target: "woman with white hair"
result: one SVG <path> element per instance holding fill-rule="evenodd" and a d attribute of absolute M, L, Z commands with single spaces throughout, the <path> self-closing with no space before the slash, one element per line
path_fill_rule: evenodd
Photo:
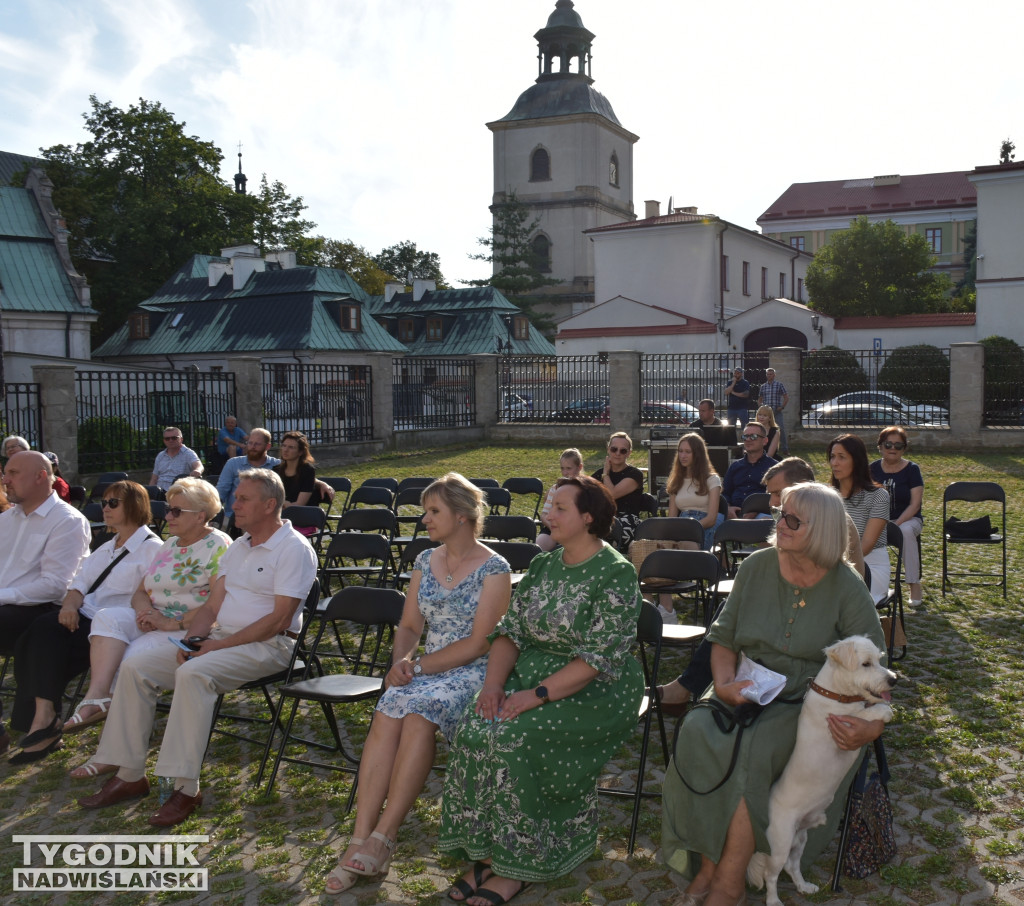
<path fill-rule="evenodd" d="M 885 642 L 870 592 L 846 558 L 848 534 L 843 500 L 835 490 L 809 481 L 782 490 L 781 507 L 772 510 L 778 525 L 768 547 L 748 556 L 738 572 L 733 591 L 707 636 L 712 645 L 711 662 L 714 684 L 705 694 L 712 707 L 694 707 L 683 722 L 665 782 L 662 845 L 667 864 L 691 880 L 675 906 L 729 906 L 745 902 L 745 868 L 754 852 L 770 852 L 767 836 L 769 788 L 783 771 L 793 746 L 803 693 L 824 662 L 823 648 L 850 635 L 866 635 L 882 650 Z M 786 677 L 786 688 L 740 732 L 727 732 L 718 723 L 720 704 L 727 712 L 749 703 L 741 693 L 751 682 L 735 680 L 741 654 Z M 838 748 L 855 750 L 880 736 L 884 723 L 830 715 L 828 727 Z M 833 801 L 823 826 L 809 830 L 803 861 L 808 865 L 827 844 L 838 825 L 843 802 Z"/>
<path fill-rule="evenodd" d="M 9 459 L 17 452 L 32 450 L 30 444 L 24 437 L 13 435 L 5 438 L 0 446 L 5 459 Z"/>

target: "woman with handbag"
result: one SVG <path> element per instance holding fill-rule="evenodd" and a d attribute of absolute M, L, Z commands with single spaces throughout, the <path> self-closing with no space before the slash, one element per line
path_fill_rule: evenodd
<path fill-rule="evenodd" d="M 12 727 L 29 731 L 21 743 L 21 751 L 10 757 L 12 765 L 39 761 L 59 746 L 63 732 L 58 710 L 67 682 L 89 667 L 89 636 L 93 619 L 102 608 L 131 609 L 131 599 L 145 571 L 160 547 L 160 540 L 146 525 L 152 519 L 146 488 L 134 482 L 120 481 L 107 486 L 101 502 L 104 522 L 116 534 L 83 561 L 58 611 L 47 613 L 35 620 L 19 640 L 15 652 L 16 694 L 11 723 Z"/>
<path fill-rule="evenodd" d="M 850 635 L 867 635 L 881 650 L 885 644 L 877 613 L 863 581 L 846 560 L 847 524 L 842 500 L 834 490 L 818 484 L 801 483 L 782 491 L 782 505 L 775 513 L 777 528 L 767 547 L 744 560 L 724 609 L 708 632 L 714 686 L 704 695 L 716 705 L 694 707 L 683 721 L 665 782 L 662 845 L 667 864 L 692 880 L 674 906 L 730 906 L 745 902 L 745 870 L 754 851 L 770 852 L 767 836 L 769 790 L 784 768 L 794 744 L 802 694 L 824 662 L 824 647 Z M 734 680 L 741 653 L 786 677 L 786 686 L 778 698 L 740 731 L 737 725 L 729 732 L 719 711 L 749 704 L 741 693 L 750 682 Z M 885 724 L 848 717 L 829 716 L 830 734 L 841 749 L 858 748 L 880 736 Z M 824 827 L 812 829 L 803 855 L 809 863 L 827 843 L 839 820 L 843 803 L 833 801 Z"/>

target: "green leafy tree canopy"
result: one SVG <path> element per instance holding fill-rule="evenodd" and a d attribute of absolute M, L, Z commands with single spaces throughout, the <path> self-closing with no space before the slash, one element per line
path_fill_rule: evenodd
<path fill-rule="evenodd" d="M 385 286 L 391 279 L 390 275 L 379 268 L 374 259 L 364 248 L 349 240 L 338 240 L 316 237 L 316 247 L 311 264 L 343 270 L 370 295 L 384 295 Z"/>
<path fill-rule="evenodd" d="M 892 221 L 872 223 L 865 217 L 858 217 L 848 230 L 837 232 L 816 254 L 807 271 L 806 286 L 811 299 L 809 306 L 835 317 L 845 315 L 896 315 L 949 310 L 949 276 L 929 271 L 935 260 L 924 237 L 918 234 L 908 234 Z"/>
<path fill-rule="evenodd" d="M 383 250 L 372 259 L 378 269 L 388 275 L 395 281 L 405 284 L 410 273 L 415 278 L 434 280 L 438 290 L 451 288 L 441 270 L 440 259 L 438 253 L 419 250 L 415 242 L 404 240 Z"/>

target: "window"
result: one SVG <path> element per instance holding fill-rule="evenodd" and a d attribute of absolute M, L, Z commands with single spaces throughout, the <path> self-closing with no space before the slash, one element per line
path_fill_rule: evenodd
<path fill-rule="evenodd" d="M 937 255 L 942 253 L 942 228 L 926 228 L 926 241 L 931 252 Z"/>
<path fill-rule="evenodd" d="M 609 184 L 617 188 L 619 185 L 619 164 L 617 156 L 613 151 L 610 159 L 609 166 Z"/>
<path fill-rule="evenodd" d="M 551 256 L 551 243 L 549 239 L 542 234 L 538 234 L 532 241 L 531 245 L 535 259 L 535 267 L 542 273 L 551 273 L 552 269 Z"/>
<path fill-rule="evenodd" d="M 761 296 L 762 300 L 768 299 L 767 290 L 768 269 L 762 266 L 761 273 Z"/>
<path fill-rule="evenodd" d="M 399 340 L 403 342 L 408 342 L 413 340 L 415 336 L 415 331 L 414 320 L 410 318 L 399 319 Z"/>
<path fill-rule="evenodd" d="M 780 272 L 779 279 L 779 298 L 786 298 L 786 276 L 784 272 Z"/>
<path fill-rule="evenodd" d="M 442 328 L 443 324 L 442 319 L 437 317 L 426 319 L 426 337 L 429 342 L 437 342 L 441 341 L 443 332 Z"/>
<path fill-rule="evenodd" d="M 548 152 L 542 148 L 538 148 L 533 153 L 531 157 L 530 174 L 530 181 L 543 181 L 550 180 L 550 158 Z"/>
<path fill-rule="evenodd" d="M 750 263 L 745 261 L 742 264 L 742 291 L 744 295 L 749 296 L 750 292 L 749 279 L 750 281 Z"/>
<path fill-rule="evenodd" d="M 725 292 L 729 290 L 729 277 L 728 264 L 729 260 L 728 256 L 723 255 L 721 261 L 721 278 L 722 288 Z"/>
<path fill-rule="evenodd" d="M 525 340 L 529 339 L 529 319 L 525 316 L 515 316 L 513 320 L 513 335 L 516 340 Z"/>
<path fill-rule="evenodd" d="M 791 247 L 799 251 L 805 251 L 805 237 L 801 236 L 792 236 L 789 241 Z"/>
<path fill-rule="evenodd" d="M 129 321 L 129 339 L 148 339 L 150 335 L 150 330 L 149 315 L 144 313 L 131 314 Z"/>
<path fill-rule="evenodd" d="M 273 366 L 273 386 L 275 391 L 287 391 L 289 388 L 289 366 L 285 363 L 275 363 Z"/>
<path fill-rule="evenodd" d="M 347 305 L 340 306 L 339 317 L 339 324 L 342 330 L 359 332 L 360 328 L 360 310 L 359 306 Z"/>
<path fill-rule="evenodd" d="M 803 287 L 804 283 L 803 278 L 797 278 L 797 297 L 795 301 L 799 302 L 803 302 Z"/>

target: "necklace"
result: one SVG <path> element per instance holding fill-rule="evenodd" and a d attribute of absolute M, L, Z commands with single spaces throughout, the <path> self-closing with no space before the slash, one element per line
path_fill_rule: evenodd
<path fill-rule="evenodd" d="M 445 581 L 448 585 L 453 583 L 453 571 L 450 566 L 449 562 L 447 545 L 444 552 L 445 564 L 447 574 L 445 577 Z M 461 566 L 467 555 L 465 553 L 458 561 L 456 569 Z"/>

